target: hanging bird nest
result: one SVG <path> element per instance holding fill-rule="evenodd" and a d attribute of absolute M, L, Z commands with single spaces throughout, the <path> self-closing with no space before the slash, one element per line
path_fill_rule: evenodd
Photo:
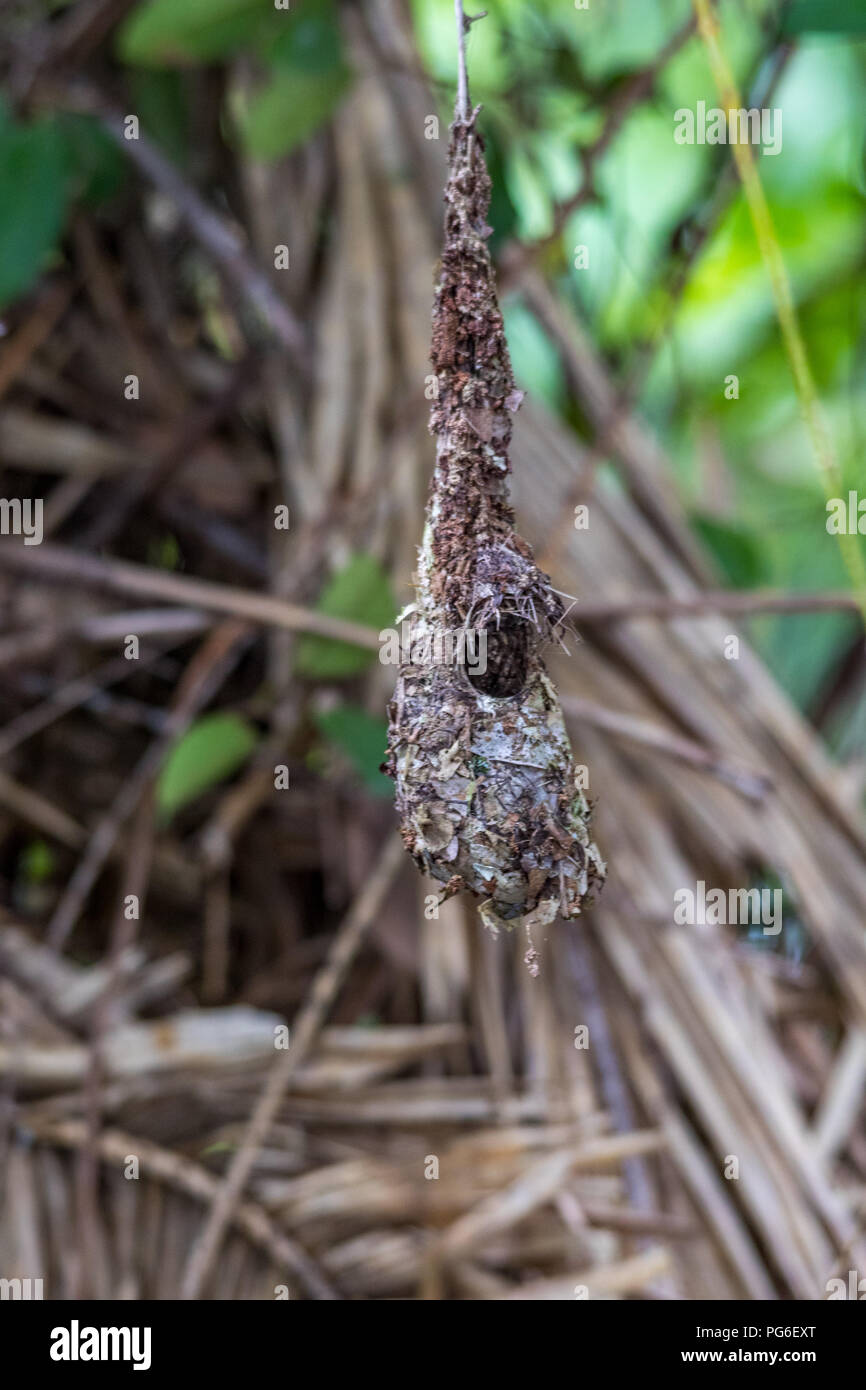
<path fill-rule="evenodd" d="M 529 937 L 528 965 L 538 969 L 530 931 L 557 918 L 576 918 L 592 890 L 603 882 L 606 868 L 589 832 L 590 809 L 574 761 L 559 700 L 544 667 L 544 647 L 562 630 L 563 601 L 536 564 L 531 547 L 517 534 L 507 493 L 512 419 L 523 398 L 514 382 L 487 244 L 490 189 L 476 111 L 456 118 L 451 132 L 444 243 L 434 308 L 431 358 L 435 376 L 430 428 L 436 439 L 436 459 L 416 580 L 416 600 L 401 617 L 410 624 L 409 656 L 401 668 L 390 712 L 388 772 L 394 777 L 403 838 L 420 869 L 445 885 L 443 897 L 465 889 L 481 899 L 481 920 L 493 930 L 522 921 Z M 472 670 L 462 658 L 469 642 L 440 640 L 443 633 L 474 637 L 473 647 L 482 657 Z"/>

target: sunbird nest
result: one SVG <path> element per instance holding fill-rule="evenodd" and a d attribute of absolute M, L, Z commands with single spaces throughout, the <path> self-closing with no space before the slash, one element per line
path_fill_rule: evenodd
<path fill-rule="evenodd" d="M 475 112 L 451 126 L 443 254 L 434 303 L 431 360 L 439 384 L 429 423 L 436 440 L 436 458 L 415 582 L 416 598 L 404 614 L 410 638 L 390 710 L 387 770 L 394 778 L 403 839 L 419 868 L 444 885 L 443 897 L 464 889 L 482 899 L 479 911 L 486 926 L 545 926 L 558 915 L 573 919 L 606 872 L 589 830 L 590 807 L 580 787 L 559 701 L 543 664 L 543 649 L 560 627 L 564 613 L 561 599 L 536 564 L 531 547 L 516 533 L 507 487 L 512 420 L 523 396 L 515 388 L 487 243 L 490 184 Z M 487 665 L 452 659 L 460 643 L 436 643 L 437 636 L 472 631 L 485 636 Z M 527 962 L 536 968 L 531 936 Z"/>

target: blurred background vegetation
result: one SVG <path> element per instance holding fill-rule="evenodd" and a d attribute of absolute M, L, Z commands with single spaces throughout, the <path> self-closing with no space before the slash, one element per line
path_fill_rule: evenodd
<path fill-rule="evenodd" d="M 422 905 L 430 888 L 396 855 L 390 784 L 380 770 L 391 681 L 375 650 L 316 629 L 321 618 L 385 628 L 407 595 L 431 457 L 423 387 L 446 146 L 457 78 L 453 0 L 5 0 L 0 13 L 0 459 L 3 496 L 46 498 L 46 545 L 0 542 L 0 598 L 10 631 L 0 643 L 0 828 L 4 832 L 0 987 L 14 1037 L 33 1044 L 34 1072 L 7 1060 L 26 1115 L 7 1199 L 20 1208 L 33 1138 L 93 1161 L 74 1198 L 85 1257 L 65 1288 L 111 1296 L 117 1279 L 88 1246 L 106 1213 L 94 1173 L 103 1115 L 155 1145 L 160 1184 L 198 1163 L 140 1271 L 122 1240 L 133 1296 L 167 1296 L 222 1169 L 273 1059 L 273 1018 L 312 1017 L 310 1048 L 246 1191 L 268 1209 L 253 1236 L 280 1269 L 286 1232 L 306 1242 L 299 1286 L 318 1298 L 326 1274 L 349 1298 L 427 1292 L 429 1244 L 450 1221 L 472 1257 L 455 1280 L 462 1297 L 498 1297 L 553 1275 L 538 1296 L 572 1297 L 573 1271 L 605 1269 L 611 1296 L 816 1297 L 862 1225 L 866 1146 L 856 1080 L 866 1074 L 863 791 L 866 774 L 866 652 L 861 621 L 847 610 L 731 618 L 832 754 L 828 760 L 757 662 L 725 662 L 716 619 L 587 624 L 580 649 L 555 672 L 578 750 L 591 766 L 601 848 L 612 860 L 605 896 L 578 929 L 550 931 L 550 968 L 527 989 L 519 941 L 491 942 L 456 900 L 431 919 Z M 527 394 L 513 450 L 518 519 L 557 585 L 587 601 L 724 588 L 817 592 L 850 588 L 777 323 L 770 283 L 727 145 L 675 145 L 675 111 L 718 99 L 688 0 L 493 0 L 468 37 L 469 74 L 494 186 L 489 220 L 515 377 Z M 862 0 L 724 0 L 715 8 L 745 106 L 782 110 L 782 151 L 757 158 L 845 487 L 866 492 L 866 3 Z M 785 888 L 785 934 L 669 931 L 672 895 L 687 880 Z M 528 1181 L 530 1219 L 487 1257 L 472 1204 Z M 140 1021 L 132 1069 L 99 1093 L 99 1030 Z M 133 942 L 147 952 L 115 988 L 114 1014 L 62 1011 L 69 988 L 91 1003 Z M 272 1297 L 273 1273 L 243 1269 L 241 1258 L 215 1270 L 225 1296 Z M 582 1184 L 561 1161 L 564 1123 L 607 1153 Z M 594 409 L 587 381 L 595 370 L 642 445 L 613 448 L 610 409 Z M 454 1143 L 452 1174 L 432 1199 L 417 1159 Z M 153 1060 L 148 1027 L 183 1014 L 177 1058 Z M 149 623 L 141 665 L 123 659 L 127 608 Z M 538 305 L 557 305 L 584 345 L 571 355 Z M 717 1181 L 720 1153 L 753 1155 L 742 1184 Z M 357 953 L 345 980 L 327 964 L 348 923 Z M 132 882 L 146 905 L 139 930 L 118 908 Z M 575 1020 L 593 1017 L 593 1056 L 573 1046 Z M 591 534 L 574 533 L 572 503 L 592 498 Z M 566 1179 L 594 1219 L 553 1203 Z M 291 275 L 271 261 L 275 238 L 291 244 Z M 122 393 L 127 372 L 142 376 L 136 409 Z M 298 604 L 302 622 L 274 619 L 273 603 Z M 291 530 L 274 529 L 275 508 L 290 503 Z M 652 1240 L 682 1237 L 675 1262 Z M 136 116 L 138 145 L 118 124 Z M 149 1227 L 148 1193 L 133 1218 Z"/>
<path fill-rule="evenodd" d="M 727 146 L 673 147 L 673 113 L 714 91 L 704 46 L 694 37 L 662 67 L 650 95 L 629 110 L 594 176 L 595 196 L 571 215 L 544 251 L 543 266 L 563 300 L 572 304 L 663 440 L 694 526 L 730 585 L 813 589 L 845 586 L 839 545 L 824 527 L 825 493 L 800 416 L 763 266 L 742 194 L 731 178 Z M 759 165 L 847 486 L 862 484 L 866 413 L 864 136 L 866 132 L 866 8 L 857 0 L 730 1 L 719 6 L 724 43 L 749 104 L 778 106 L 784 113 L 782 150 Z M 327 123 L 353 83 L 332 0 L 304 0 L 287 16 L 261 0 L 144 0 L 131 7 L 111 46 L 116 78 L 150 138 L 193 180 L 202 169 L 197 134 L 215 99 L 225 142 L 260 160 L 285 156 Z M 468 44 L 473 98 L 485 104 L 484 129 L 493 181 L 493 248 L 550 235 L 557 203 L 571 198 L 583 179 L 581 151 L 598 139 L 607 109 L 630 75 L 649 64 L 690 14 L 688 0 L 616 0 L 580 11 L 560 0 L 489 0 L 490 21 L 474 27 Z M 16 116 L 8 94 L 0 106 L 0 303 L 14 304 L 59 257 L 73 211 L 121 200 L 128 173 L 121 153 L 93 116 L 63 112 Z M 851 616 L 772 616 L 754 623 L 754 640 L 802 710 L 820 715 L 826 739 L 845 758 L 862 748 L 866 722 L 858 625 Z M 586 426 L 570 394 L 558 352 L 517 293 L 504 302 L 517 380 L 584 435 Z M 412 7 L 419 49 L 439 97 L 439 116 L 448 124 L 456 75 L 451 3 L 416 0 Z M 40 18 L 63 14 L 65 4 L 12 0 L 3 23 L 6 46 L 21 40 Z M 724 379 L 739 377 L 739 400 L 725 399 Z M 574 269 L 576 246 L 588 248 L 589 269 Z M 831 698 L 844 671 L 847 697 Z M 208 325 L 220 350 L 218 315 Z"/>

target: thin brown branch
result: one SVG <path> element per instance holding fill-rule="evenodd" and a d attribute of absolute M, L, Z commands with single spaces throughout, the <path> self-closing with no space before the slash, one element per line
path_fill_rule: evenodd
<path fill-rule="evenodd" d="M 98 1135 L 97 1150 L 102 1160 L 116 1168 L 122 1167 L 131 1153 L 137 1157 L 142 1171 L 157 1180 L 173 1187 L 200 1202 L 212 1202 L 220 1191 L 219 1179 L 187 1157 L 135 1135 L 111 1128 Z M 281 1231 L 263 1208 L 251 1200 L 243 1200 L 232 1209 L 229 1220 L 257 1247 L 266 1251 L 276 1263 L 296 1277 L 313 1299 L 330 1300 L 338 1297 L 314 1260 L 297 1242 Z M 75 1119 L 42 1121 L 28 1117 L 28 1129 L 40 1142 L 76 1150 L 88 1141 L 85 1123 Z"/>
<path fill-rule="evenodd" d="M 0 544 L 0 567 L 64 586 L 76 584 L 238 617 L 261 625 L 312 633 L 379 651 L 379 634 L 375 629 L 352 621 L 336 618 L 270 595 L 182 575 L 176 575 L 137 564 L 87 554 L 50 542 L 34 548 L 10 541 Z M 764 613 L 859 612 L 858 597 L 849 591 L 793 592 L 770 589 L 749 590 L 702 590 L 685 597 L 640 593 L 613 599 L 582 600 L 572 612 L 578 626 L 643 619 L 669 620 L 723 613 L 746 616 Z M 44 651 L 45 641 L 33 647 Z M 17 634 L 24 641 L 27 634 Z"/>
<path fill-rule="evenodd" d="M 118 657 L 97 667 L 87 674 L 50 691 L 46 698 L 22 712 L 0 728 L 0 759 L 7 757 L 14 749 L 74 709 L 104 695 L 108 688 L 130 678 L 130 664 L 125 657 Z M 193 629 L 185 622 L 180 625 L 181 636 L 174 628 L 173 640 L 160 651 L 152 652 L 142 649 L 135 668 L 137 673 L 149 669 L 160 662 L 173 645 L 186 641 L 190 635 L 201 630 L 200 623 Z M 127 624 L 122 631 L 142 635 L 138 626 Z M 184 615 L 184 610 L 167 610 L 159 610 L 169 619 L 176 613 Z"/>
<path fill-rule="evenodd" d="M 182 1281 L 181 1297 L 192 1301 L 200 1296 L 257 1155 L 274 1121 L 286 1090 L 316 1040 L 327 1015 L 403 861 L 403 846 L 398 836 L 390 832 L 379 858 L 337 932 L 326 960 L 317 974 L 292 1032 L 290 1048 L 278 1054 L 251 1117 L 242 1142 L 215 1197 L 207 1220 L 190 1254 Z"/>
<path fill-rule="evenodd" d="M 91 890 L 112 852 L 123 827 L 137 808 L 144 794 L 156 776 L 170 746 L 219 686 L 236 657 L 239 644 L 247 635 L 247 629 L 237 622 L 229 621 L 221 625 L 210 635 L 189 666 L 161 732 L 153 741 L 128 778 L 123 782 L 112 806 L 97 826 L 82 858 L 77 866 L 53 915 L 46 939 L 55 950 L 61 950 L 78 919 Z"/>
<path fill-rule="evenodd" d="M 770 589 L 699 591 L 687 597 L 675 597 L 663 594 L 636 594 L 627 598 L 581 601 L 573 611 L 578 624 L 594 624 L 644 618 L 668 621 L 680 618 L 724 614 L 747 616 L 765 613 L 799 613 L 845 611 L 858 614 L 860 606 L 857 596 L 849 591 L 840 590 L 820 592 L 791 592 Z"/>
<path fill-rule="evenodd" d="M 378 633 L 364 625 L 332 617 L 269 595 L 157 570 L 145 566 L 87 554 L 55 544 L 27 547 L 22 544 L 8 542 L 0 545 L 0 566 L 63 585 L 74 584 L 218 612 L 269 626 L 314 633 L 375 650 L 379 648 Z"/>
<path fill-rule="evenodd" d="M 748 799 L 757 802 L 763 801 L 772 783 L 769 774 L 742 767 L 712 749 L 653 723 L 622 712 L 608 709 L 581 698 L 562 695 L 561 701 L 566 717 L 587 724 L 666 755 L 713 776 L 731 786 Z"/>

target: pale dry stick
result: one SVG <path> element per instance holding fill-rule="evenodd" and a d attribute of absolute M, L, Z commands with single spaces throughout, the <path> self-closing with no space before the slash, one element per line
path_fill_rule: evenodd
<path fill-rule="evenodd" d="M 417 1059 L 431 1050 L 449 1047 L 467 1041 L 467 1029 L 462 1023 L 452 1022 L 388 1025 L 374 1029 L 364 1026 L 332 1026 L 324 1030 L 322 1037 L 323 1047 L 328 1051 L 341 1053 L 351 1058 L 359 1056 L 403 1062 Z"/>
<path fill-rule="evenodd" d="M 584 932 L 565 935 L 562 942 L 569 972 L 580 1003 L 580 1017 L 587 1024 L 593 1043 L 592 1051 L 603 1105 L 610 1116 L 614 1129 L 621 1134 L 633 1133 L 637 1127 L 635 1108 L 624 1075 L 620 1056 L 609 1021 L 591 941 Z M 644 1161 L 638 1157 L 630 1157 L 624 1160 L 623 1169 L 626 1189 L 633 1206 L 640 1211 L 650 1211 L 657 1205 L 653 1189 Z"/>
<path fill-rule="evenodd" d="M 815 1153 L 802 1116 L 785 1085 L 768 1086 L 768 1076 L 783 1075 L 779 1047 L 760 1018 L 753 1023 L 744 1008 L 736 1015 L 736 995 L 731 991 L 727 1007 L 718 1006 L 718 979 L 706 966 L 706 958 L 693 950 L 683 937 L 666 938 L 664 954 L 670 959 L 694 1009 L 700 1013 L 712 1048 L 729 1073 L 734 1087 L 761 1113 L 768 1138 L 768 1152 L 779 1156 L 771 1159 L 779 1188 L 784 1195 L 785 1171 L 789 1171 L 800 1192 L 814 1207 L 837 1246 L 851 1237 L 852 1220 L 848 1209 L 831 1182 L 824 1163 Z M 817 1241 L 812 1246 L 812 1254 L 819 1248 Z"/>
<path fill-rule="evenodd" d="M 856 1242 L 866 1234 L 866 1211 L 863 1195 L 860 1191 L 852 1205 L 857 1223 L 852 1235 L 842 1246 L 835 1262 L 827 1272 L 827 1278 L 824 1285 L 824 1293 L 829 1295 L 829 1279 L 841 1277 L 846 1270 L 863 1268 L 857 1264 L 859 1257 L 856 1252 Z M 864 1287 L 861 1281 L 859 1288 Z"/>
<path fill-rule="evenodd" d="M 12 919 L 0 917 L 0 974 L 37 1002 L 41 1011 L 64 1031 L 74 1029 L 104 991 L 107 972 L 100 963 L 84 967 L 71 964 L 34 939 Z M 121 961 L 119 1022 L 122 1028 L 137 1008 L 164 1002 L 184 981 L 191 967 L 188 956 L 180 950 L 147 963 L 141 950 L 132 950 Z M 46 1061 L 50 1074 L 53 1058 L 58 1064 L 57 1075 L 63 1085 L 80 1077 L 73 1053 L 82 1049 L 76 1044 L 72 1051 L 51 1046 L 45 1052 L 37 1042 L 30 1051 L 31 1060 L 44 1074 Z M 166 1057 L 165 1034 L 157 1034 L 152 1052 L 159 1059 Z M 11 1059 L 5 1055 L 0 1063 L 1 1071 Z"/>
<path fill-rule="evenodd" d="M 774 1262 L 797 1298 L 814 1298 L 815 1272 L 801 1232 L 806 1222 L 806 1239 L 825 1242 L 817 1215 L 790 1181 L 790 1169 L 780 1158 L 764 1120 L 763 1097 L 760 1112 L 744 1097 L 725 1057 L 704 1023 L 708 1000 L 694 1001 L 689 982 L 681 979 L 657 940 L 639 915 L 608 917 L 598 934 L 616 969 L 639 1004 L 651 1039 L 669 1063 L 677 1082 L 712 1141 L 715 1152 L 738 1154 L 742 1167 L 738 1193 Z M 764 1067 L 760 1075 L 768 1088 L 778 1079 Z M 725 1013 L 725 1006 L 709 995 L 711 1012 Z"/>
<path fill-rule="evenodd" d="M 455 0 L 455 12 L 458 40 L 458 85 L 456 107 L 456 114 L 464 121 L 468 118 L 469 110 L 468 82 L 466 65 L 465 42 L 465 23 L 462 0 Z"/>
<path fill-rule="evenodd" d="M 513 1287 L 509 1280 L 479 1264 L 466 1261 L 454 1266 L 451 1271 L 451 1281 L 457 1294 L 465 1301 L 498 1301 L 504 1299 L 511 1291 Z M 437 1298 L 442 1297 L 441 1287 L 433 1292 Z"/>
<path fill-rule="evenodd" d="M 6 774 L 0 771 L 0 807 L 4 807 L 26 823 L 38 829 L 44 834 L 69 848 L 78 849 L 86 838 L 86 833 L 81 825 L 51 801 L 29 788 L 22 785 Z"/>
<path fill-rule="evenodd" d="M 14 632 L 0 640 L 0 671 L 8 667 L 19 668 L 39 658 L 53 650 L 61 636 L 61 629 L 51 621 L 43 626 Z"/>
<path fill-rule="evenodd" d="M 182 1280 L 181 1297 L 187 1301 L 199 1298 L 251 1171 L 257 1154 L 273 1123 L 286 1090 L 318 1037 L 327 1015 L 403 861 L 403 846 L 397 835 L 389 834 L 378 860 L 339 928 L 325 962 L 315 977 L 308 997 L 292 1030 L 292 1044 L 273 1063 L 250 1120 L 244 1137 L 215 1196 L 207 1220 L 192 1249 Z"/>
<path fill-rule="evenodd" d="M 612 1296 L 638 1292 L 660 1278 L 672 1274 L 672 1261 L 670 1253 L 665 1246 L 653 1246 L 644 1252 L 613 1264 L 597 1266 L 569 1275 L 534 1280 L 502 1296 L 506 1301 L 565 1301 L 573 1298 L 577 1288 L 587 1288 L 590 1298 L 605 1294 Z"/>
<path fill-rule="evenodd" d="M 132 632 L 140 637 L 165 635 L 172 639 L 158 651 L 142 651 L 135 666 L 136 674 L 158 663 L 175 647 L 212 625 L 213 619 L 200 611 L 180 609 L 161 608 L 128 613 L 100 615 L 66 627 L 47 628 L 34 634 L 21 633 L 0 644 L 0 670 L 5 665 L 22 666 L 35 657 L 42 656 L 62 641 L 116 642 Z M 108 687 L 128 678 L 131 673 L 130 662 L 122 657 L 94 668 L 89 674 L 75 679 L 48 694 L 44 700 L 13 718 L 0 729 L 0 758 L 70 710 L 104 693 Z"/>
<path fill-rule="evenodd" d="M 616 1166 L 630 1157 L 657 1153 L 665 1148 L 665 1140 L 658 1130 L 634 1130 L 627 1134 L 603 1137 L 571 1145 L 548 1154 L 528 1164 L 513 1182 L 484 1198 L 464 1212 L 438 1237 L 428 1253 L 430 1262 L 446 1264 L 475 1252 L 491 1239 L 515 1227 L 534 1211 L 552 1201 L 575 1173 Z"/>
<path fill-rule="evenodd" d="M 142 471 L 150 465 L 151 452 L 117 427 L 109 434 L 90 424 L 70 418 L 36 413 L 19 405 L 5 403 L 0 418 L 0 449 L 6 467 L 20 468 L 41 474 L 48 473 L 85 479 L 91 485 L 108 476 L 114 478 L 128 470 Z"/>
<path fill-rule="evenodd" d="M 658 1125 L 667 1138 L 669 1158 L 679 1174 L 683 1187 L 726 1263 L 737 1273 L 739 1290 L 752 1300 L 770 1300 L 776 1297 L 775 1289 L 753 1237 L 729 1192 L 731 1184 L 725 1182 L 656 1070 L 646 1038 L 637 1021 L 638 1013 L 628 1006 L 618 1011 L 618 1034 L 632 1086 L 643 1108 L 651 1120 Z M 645 1012 L 666 1006 L 660 1001 Z M 607 946 L 603 922 L 601 928 L 602 939 Z"/>
<path fill-rule="evenodd" d="M 176 954 L 143 967 L 141 950 L 129 953 L 121 962 L 121 979 L 113 1000 L 123 1008 L 105 1038 L 103 1112 L 163 1093 L 191 1092 L 224 1083 L 228 1091 L 241 1077 L 240 1095 L 247 1094 L 273 1057 L 274 1015 L 245 1006 L 208 1009 L 180 1009 L 146 1021 L 131 1021 L 136 1002 L 161 1001 L 177 987 L 190 962 Z M 305 1063 L 293 1082 L 299 1093 L 321 1094 L 333 1088 L 344 1094 L 383 1084 L 406 1067 L 467 1041 L 467 1030 L 457 1024 L 394 1029 L 401 1037 L 345 1043 L 345 1034 L 364 1033 L 370 1037 L 380 1029 L 324 1028 L 320 1040 L 321 1055 Z M 43 948 L 20 944 L 9 927 L 0 932 L 0 971 L 63 1033 L 80 1026 L 80 1021 L 107 992 L 106 970 L 103 966 L 73 967 Z M 17 1043 L 13 1048 L 0 1043 L 0 1076 L 27 1088 L 31 1101 L 20 1109 L 23 1124 L 31 1110 L 37 1115 L 79 1114 L 83 1111 L 82 1092 L 88 1065 L 88 1045 L 70 1037 L 69 1041 Z M 242 1134 L 244 1122 L 240 1117 L 230 1125 L 232 1146 Z M 44 958 L 50 955 L 55 964 L 55 975 Z"/>
<path fill-rule="evenodd" d="M 115 911 L 113 932 L 104 967 L 106 979 L 92 1007 L 87 1061 L 82 1083 L 82 1099 L 87 1133 L 75 1161 L 75 1209 L 82 1254 L 78 1291 L 79 1297 L 101 1297 L 95 1271 L 99 1265 L 100 1221 L 99 1186 L 99 1137 L 101 1126 L 101 1090 L 107 1073 L 104 1067 L 103 1044 L 111 1003 L 120 975 L 125 946 L 135 940 L 135 922 L 127 922 L 122 907 Z M 152 810 L 146 795 L 135 820 L 124 867 L 126 874 L 132 873 L 132 881 L 125 881 L 123 889 L 142 893 L 150 872 L 153 847 Z"/>
<path fill-rule="evenodd" d="M 602 623 L 645 618 L 665 621 L 723 613 L 747 616 L 765 613 L 798 613 L 844 611 L 861 613 L 861 603 L 854 591 L 832 590 L 824 592 L 791 592 L 769 589 L 746 590 L 703 590 L 687 596 L 675 597 L 663 594 L 638 593 L 628 598 L 606 599 L 580 601 L 573 611 L 577 623 Z"/>
<path fill-rule="evenodd" d="M 489 933 L 478 931 L 477 917 L 470 899 L 463 895 L 459 902 L 471 975 L 469 992 L 473 1010 L 477 1015 L 477 1035 L 487 1063 L 486 1071 L 494 1099 L 504 1110 L 514 1089 L 514 1077 L 509 1040 L 504 993 L 503 962 Z"/>
<path fill-rule="evenodd" d="M 155 608 L 98 614 L 83 620 L 77 629 L 77 634 L 81 640 L 95 645 L 110 644 L 124 640 L 127 634 L 134 633 L 140 640 L 147 637 L 175 637 L 181 642 L 200 634 L 212 625 L 212 618 L 197 609 L 177 609 Z"/>
<path fill-rule="evenodd" d="M 221 625 L 211 634 L 188 668 L 175 701 L 162 729 L 123 784 L 110 810 L 97 826 L 82 858 L 77 866 L 53 915 L 46 938 L 49 945 L 59 952 L 76 923 L 89 893 L 110 856 L 123 827 L 138 805 L 143 793 L 156 775 L 170 746 L 219 686 L 237 656 L 240 643 L 249 637 L 248 630 L 243 624 L 229 620 Z"/>
<path fill-rule="evenodd" d="M 589 1225 L 606 1230 L 619 1231 L 627 1235 L 654 1235 L 674 1239 L 687 1239 L 696 1237 L 702 1232 L 694 1218 L 654 1208 L 647 1210 L 590 1200 L 580 1202 L 581 1211 Z"/>
<path fill-rule="evenodd" d="M 254 622 L 323 636 L 379 651 L 379 634 L 375 629 L 352 621 L 336 618 L 267 594 L 190 577 L 158 571 L 146 566 L 87 554 L 50 542 L 34 548 L 8 541 L 0 545 L 0 569 L 5 568 L 51 582 L 103 589 L 232 615 Z M 848 591 L 803 592 L 763 589 L 747 591 L 706 589 L 685 597 L 640 593 L 614 599 L 584 600 L 572 612 L 581 625 L 644 619 L 665 621 L 723 613 L 747 615 L 766 613 L 861 612 L 861 605 L 856 593 Z"/>
<path fill-rule="evenodd" d="M 767 772 L 755 772 L 728 759 L 711 748 L 646 720 L 619 711 L 607 709 L 593 702 L 577 697 L 561 695 L 561 703 L 566 716 L 578 723 L 588 724 L 671 757 L 710 774 L 735 789 L 748 799 L 757 802 L 762 802 L 773 783 Z"/>
<path fill-rule="evenodd" d="M 43 537 L 53 536 L 83 501 L 95 483 L 94 478 L 73 474 L 58 481 L 52 489 L 50 495 L 46 498 L 43 517 Z"/>
<path fill-rule="evenodd" d="M 87 554 L 60 545 L 44 543 L 37 547 L 26 547 L 22 544 L 7 542 L 0 545 L 0 566 L 67 586 L 74 584 L 175 603 L 185 607 L 195 607 L 293 631 L 303 631 L 340 640 L 373 650 L 379 650 L 378 632 L 367 626 L 323 614 L 271 595 L 155 570 L 147 566 Z"/>
<path fill-rule="evenodd" d="M 121 978 L 123 962 L 134 949 L 139 917 L 129 918 L 123 908 L 128 894 L 132 893 L 139 902 L 139 916 L 143 913 L 144 900 L 150 877 L 154 846 L 153 782 L 145 787 L 133 821 L 123 871 L 123 895 L 115 911 L 108 948 L 103 963 L 105 982 L 90 1010 L 90 1031 L 87 1065 L 83 1088 L 87 1137 L 78 1154 L 75 1186 L 84 1260 L 84 1276 L 92 1268 L 95 1234 L 99 1225 L 99 1166 L 98 1141 L 102 1123 L 102 1094 L 106 1077 L 105 1043 Z"/>
<path fill-rule="evenodd" d="M 394 1125 L 402 1129 L 440 1125 L 523 1123 L 534 1125 L 546 1121 L 546 1114 L 540 1110 L 537 1096 L 518 1095 L 509 1100 L 506 1109 L 490 1095 L 490 1087 L 484 1078 L 470 1078 L 470 1087 L 462 1086 L 459 1078 L 450 1082 L 444 1092 L 432 1094 L 422 1088 L 391 1082 L 386 1085 L 372 1085 L 346 1096 L 321 1097 L 291 1093 L 285 1107 L 295 1123 L 356 1128 L 377 1127 Z"/>
<path fill-rule="evenodd" d="M 831 1160 L 844 1145 L 862 1115 L 864 1088 L 866 1084 L 866 1030 L 851 1024 L 836 1058 L 813 1119 L 810 1135 L 817 1153 L 824 1162 Z"/>
<path fill-rule="evenodd" d="M 220 1190 L 219 1179 L 187 1157 L 129 1133 L 111 1129 L 102 1132 L 98 1137 L 97 1149 L 102 1159 L 116 1169 L 122 1169 L 128 1155 L 135 1154 L 143 1172 L 203 1203 L 214 1202 Z M 314 1299 L 333 1300 L 336 1294 L 310 1255 L 294 1240 L 274 1225 L 266 1211 L 252 1200 L 246 1199 L 232 1209 L 228 1218 L 251 1241 L 294 1275 Z M 80 1149 L 87 1140 L 86 1123 L 76 1119 L 44 1121 L 35 1116 L 28 1116 L 28 1132 L 41 1143 L 74 1150 Z"/>
<path fill-rule="evenodd" d="M 47 1252 L 44 1242 L 43 1224 L 40 1216 L 39 1187 L 32 1149 L 16 1143 L 11 1149 L 6 1170 L 6 1193 L 9 1233 L 21 1270 L 43 1271 L 48 1269 Z M 4 1298 L 8 1296 L 4 1287 Z"/>

